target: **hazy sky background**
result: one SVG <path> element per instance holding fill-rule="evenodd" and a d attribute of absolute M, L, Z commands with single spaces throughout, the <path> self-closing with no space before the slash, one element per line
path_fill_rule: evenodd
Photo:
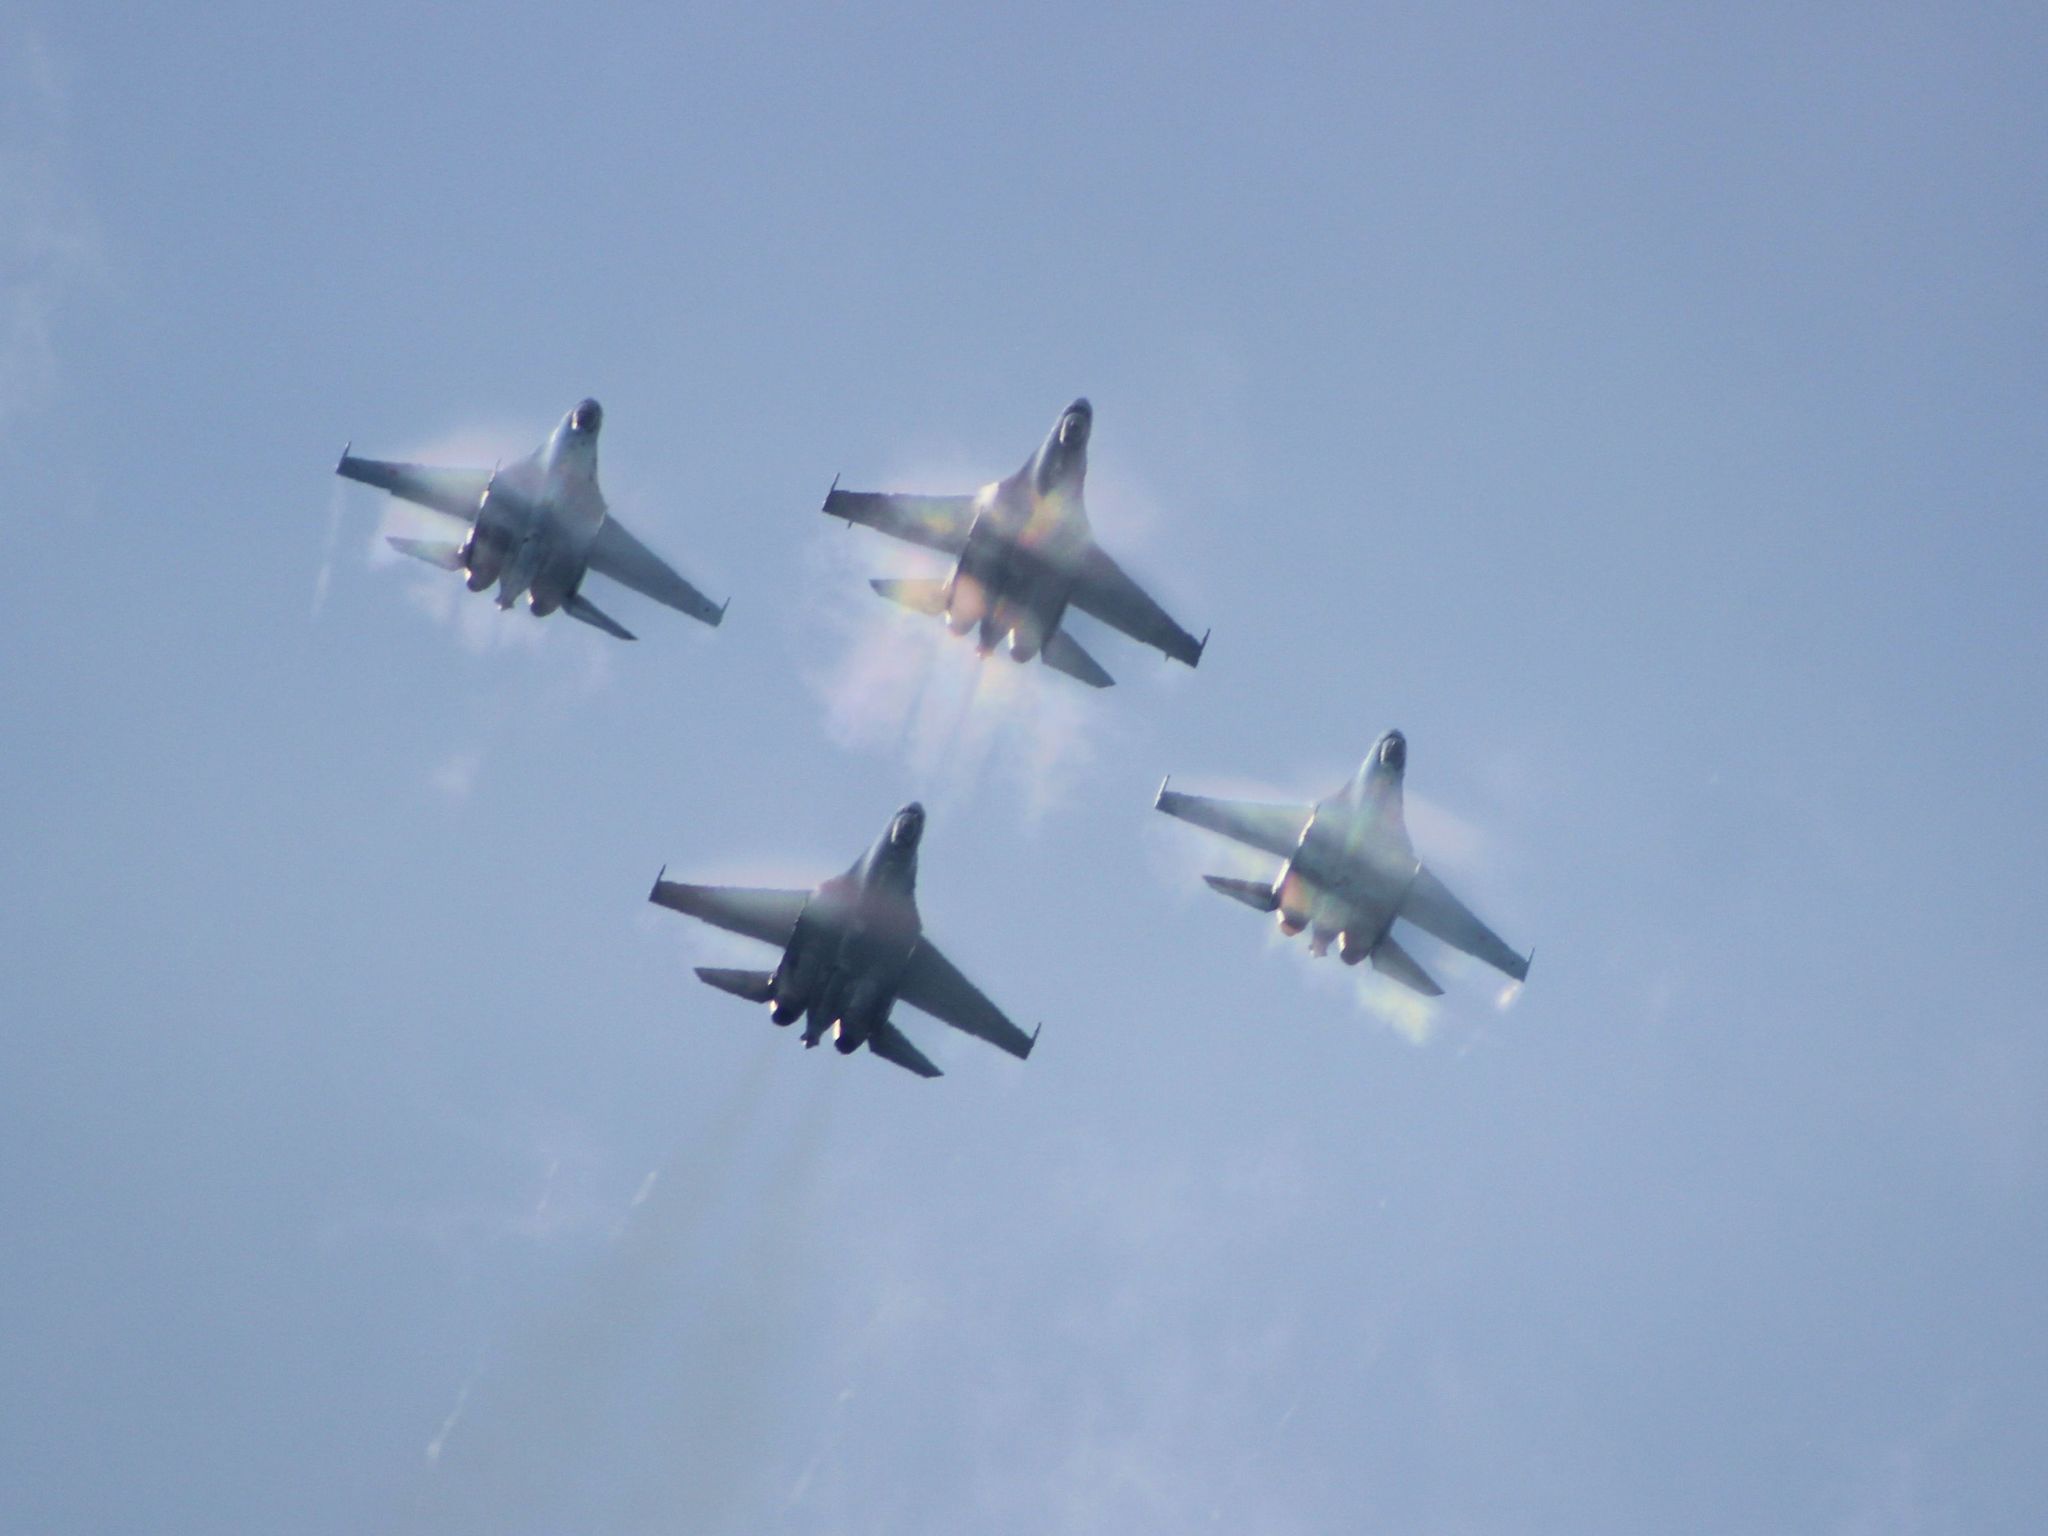
<path fill-rule="evenodd" d="M 0 731 L 0 1527 L 19 1532 L 1839 1532 L 2034 1532 L 2048 1501 L 2048 1035 L 2042 1017 L 2048 423 L 2048 21 L 2038 7 L 1704 7 L 882 8 L 129 6 L 34 3 L 0 9 L 0 532 L 10 552 Z M 816 515 L 827 484 L 965 489 L 1013 469 L 1076 393 L 1098 408 L 1089 501 L 1101 536 L 1211 647 L 1196 673 L 1088 626 L 1114 691 L 991 665 L 865 591 L 916 554 Z M 689 974 L 708 955 L 756 955 L 645 903 L 654 874 L 788 881 L 842 868 L 913 795 L 931 807 L 920 898 L 934 938 L 1043 1043 L 1028 1064 L 908 1016 L 943 1080 L 814 1052 Z M 1450 995 L 1424 1020 L 1199 885 L 1233 856 L 1147 808 L 1162 773 L 1197 792 L 1325 793 L 1389 725 L 1407 731 L 1422 852 L 1536 967 L 1518 999 L 1418 935 Z M 490 612 L 429 570 L 377 559 L 383 499 L 330 474 L 344 440 L 378 456 L 522 453 L 583 393 L 607 406 L 602 478 L 621 518 L 732 610 L 716 633 L 617 589 L 598 595 L 643 641 Z"/>

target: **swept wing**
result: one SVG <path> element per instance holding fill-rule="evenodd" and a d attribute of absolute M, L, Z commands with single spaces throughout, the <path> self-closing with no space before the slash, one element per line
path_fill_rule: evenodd
<path fill-rule="evenodd" d="M 1426 867 L 1420 866 L 1401 903 L 1398 915 L 1446 943 L 1495 967 L 1518 981 L 1527 977 L 1528 959 L 1515 953 L 1465 906 Z"/>
<path fill-rule="evenodd" d="M 1089 549 L 1077 573 L 1070 600 L 1073 605 L 1131 637 L 1162 651 L 1166 655 L 1191 667 L 1197 666 L 1207 639 L 1199 641 L 1179 625 L 1098 545 Z"/>
<path fill-rule="evenodd" d="M 1025 1033 L 1011 1021 L 928 940 L 921 940 L 910 960 L 899 988 L 900 999 L 967 1033 L 979 1037 L 1022 1059 L 1029 1056 L 1036 1037 Z"/>
<path fill-rule="evenodd" d="M 827 515 L 859 523 L 896 538 L 944 553 L 957 555 L 965 545 L 974 519 L 974 497 L 970 495 L 936 496 L 846 491 L 833 487 L 821 510 Z"/>
<path fill-rule="evenodd" d="M 649 900 L 731 931 L 780 947 L 786 947 L 799 915 L 811 895 L 810 891 L 696 885 L 657 879 Z"/>
<path fill-rule="evenodd" d="M 720 624 L 725 608 L 712 602 L 620 524 L 615 517 L 607 516 L 590 548 L 587 567 L 642 594 L 712 626 Z"/>
<path fill-rule="evenodd" d="M 385 490 L 392 495 L 466 521 L 473 521 L 493 475 L 490 470 L 449 468 L 361 458 L 345 453 L 337 466 L 338 475 Z"/>
<path fill-rule="evenodd" d="M 1170 791 L 1163 784 L 1154 805 L 1159 810 L 1285 860 L 1293 855 L 1315 807 L 1218 799 Z"/>

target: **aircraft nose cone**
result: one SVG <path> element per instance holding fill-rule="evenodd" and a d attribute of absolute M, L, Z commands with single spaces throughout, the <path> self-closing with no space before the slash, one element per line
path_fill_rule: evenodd
<path fill-rule="evenodd" d="M 904 846 L 915 846 L 921 837 L 926 814 L 920 802 L 911 802 L 898 812 L 891 830 L 891 842 Z"/>
<path fill-rule="evenodd" d="M 1387 768 L 1401 770 L 1405 765 L 1406 748 L 1405 737 L 1398 731 L 1391 731 L 1383 738 L 1380 750 L 1380 760 Z"/>
<path fill-rule="evenodd" d="M 595 434 L 601 427 L 603 416 L 602 406 L 593 398 L 586 398 L 580 402 L 571 413 L 570 424 L 572 430 L 581 433 Z"/>

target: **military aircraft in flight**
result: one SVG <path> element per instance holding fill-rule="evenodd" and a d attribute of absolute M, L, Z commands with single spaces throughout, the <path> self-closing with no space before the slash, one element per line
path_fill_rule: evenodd
<path fill-rule="evenodd" d="M 1402 810 L 1407 743 L 1399 730 L 1383 734 L 1355 776 L 1333 796 L 1308 806 L 1221 800 L 1174 792 L 1163 781 L 1154 808 L 1285 860 L 1282 870 L 1270 883 L 1207 875 L 1209 886 L 1261 912 L 1276 913 L 1282 931 L 1290 935 L 1309 930 L 1311 953 L 1321 956 L 1335 940 L 1344 963 L 1354 965 L 1370 956 L 1376 970 L 1426 996 L 1438 996 L 1443 990 L 1391 935 L 1396 917 L 1522 981 L 1531 961 L 1515 952 L 1471 913 L 1414 854 Z"/>
<path fill-rule="evenodd" d="M 472 525 L 460 542 L 391 537 L 386 541 L 401 552 L 447 570 L 463 572 L 473 593 L 498 584 L 497 606 L 509 609 L 522 595 L 537 617 L 561 610 L 625 641 L 636 637 L 589 601 L 581 591 L 587 572 L 595 571 L 707 624 L 717 626 L 725 613 L 610 516 L 597 480 L 597 441 L 604 414 L 597 400 L 585 399 L 574 407 L 533 454 L 491 470 L 445 468 L 358 458 L 345 449 L 337 473 Z"/>
<path fill-rule="evenodd" d="M 1038 1033 L 1027 1035 L 995 1006 L 923 935 L 915 900 L 918 849 L 926 822 L 922 806 L 913 802 L 895 813 L 881 837 L 851 868 L 810 891 L 690 885 L 658 877 L 649 900 L 784 950 L 773 972 L 699 967 L 696 973 L 704 982 L 749 1001 L 769 1005 L 774 1024 L 787 1026 L 802 1015 L 806 1048 L 830 1035 L 840 1052 L 848 1055 L 865 1043 L 877 1055 L 926 1078 L 942 1075 L 889 1018 L 899 1000 L 1023 1059 L 1030 1054 Z"/>
<path fill-rule="evenodd" d="M 870 582 L 878 593 L 917 612 L 942 617 L 956 635 L 978 630 L 978 646 L 985 655 L 1005 643 L 1012 658 L 1023 663 L 1038 655 L 1048 665 L 1096 688 L 1112 686 L 1113 679 L 1061 625 L 1070 605 L 1194 668 L 1209 638 L 1195 641 L 1095 542 L 1084 506 L 1083 491 L 1093 414 L 1087 399 L 1077 399 L 1063 411 L 1044 442 L 1019 471 L 972 494 L 930 496 L 830 490 L 821 511 L 954 558 L 954 569 L 947 578 L 890 578 Z"/>

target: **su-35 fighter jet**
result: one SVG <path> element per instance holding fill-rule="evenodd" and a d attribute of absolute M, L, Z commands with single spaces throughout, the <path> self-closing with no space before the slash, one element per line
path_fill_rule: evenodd
<path fill-rule="evenodd" d="M 870 582 L 877 592 L 917 612 L 941 616 L 956 635 L 975 630 L 984 655 L 1002 643 L 1020 663 L 1040 655 L 1046 664 L 1096 688 L 1112 686 L 1113 678 L 1060 627 L 1070 605 L 1192 667 L 1198 664 L 1208 636 L 1198 642 L 1141 589 L 1094 540 L 1082 499 L 1093 408 L 1078 398 L 1061 415 L 1043 444 L 1019 471 L 970 495 L 933 496 L 843 491 L 834 485 L 821 510 L 955 558 L 953 573 L 945 579 L 878 579 Z"/>
<path fill-rule="evenodd" d="M 1321 956 L 1334 940 L 1346 965 L 1370 958 L 1376 970 L 1429 997 L 1443 990 L 1391 936 L 1397 916 L 1520 981 L 1527 976 L 1529 959 L 1514 952 L 1453 896 L 1416 857 L 1403 818 L 1406 743 L 1399 731 L 1382 736 L 1354 778 L 1335 794 L 1309 807 L 1223 800 L 1172 792 L 1163 782 L 1154 808 L 1287 861 L 1271 884 L 1205 875 L 1209 886 L 1259 911 L 1276 913 L 1283 933 L 1310 932 L 1311 953 Z"/>
<path fill-rule="evenodd" d="M 773 972 L 698 967 L 702 981 L 752 1002 L 768 1004 L 777 1026 L 804 1017 L 803 1043 L 810 1048 L 829 1034 L 841 1053 L 852 1053 L 864 1043 L 877 1055 L 928 1078 L 942 1074 L 889 1019 L 899 999 L 1023 1059 L 1037 1040 L 1009 1020 L 922 933 L 915 897 L 918 849 L 926 819 L 922 807 L 914 802 L 898 811 L 874 846 L 845 873 L 823 882 L 815 892 L 692 885 L 658 878 L 649 900 L 784 950 Z"/>
<path fill-rule="evenodd" d="M 707 624 L 717 626 L 725 613 L 610 516 L 597 482 L 597 443 L 604 413 L 596 400 L 584 399 L 567 414 L 542 445 L 529 456 L 493 470 L 444 468 L 357 458 L 345 450 L 336 473 L 471 524 L 468 536 L 459 543 L 392 537 L 387 540 L 398 551 L 465 576 L 472 592 L 498 584 L 497 606 L 508 609 L 523 595 L 537 617 L 561 610 L 625 641 L 636 637 L 581 595 L 586 572 L 596 571 Z"/>

